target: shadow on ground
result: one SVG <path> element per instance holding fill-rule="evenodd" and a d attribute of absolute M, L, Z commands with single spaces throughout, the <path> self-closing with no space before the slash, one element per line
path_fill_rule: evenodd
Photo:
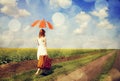
<path fill-rule="evenodd" d="M 59 65 L 56 65 L 52 66 L 53 67 L 49 70 L 45 70 L 40 74 L 46 76 L 51 74 L 54 73 L 54 70 L 60 68 L 61 68 L 63 67 Z"/>

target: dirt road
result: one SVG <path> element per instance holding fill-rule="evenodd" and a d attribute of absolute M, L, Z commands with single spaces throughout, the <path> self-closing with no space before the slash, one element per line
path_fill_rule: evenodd
<path fill-rule="evenodd" d="M 100 74 L 104 64 L 107 60 L 109 58 L 113 55 L 111 54 L 114 54 L 115 51 L 102 57 L 90 63 L 85 66 L 82 67 L 82 68 L 75 70 L 77 71 L 71 72 L 71 73 L 67 75 L 63 75 L 59 76 L 58 77 L 56 81 L 93 81 L 93 79 L 94 79 Z"/>
<path fill-rule="evenodd" d="M 110 81 L 120 81 L 120 50 L 118 51 L 117 52 L 117 56 L 115 60 L 115 62 L 112 68 L 109 72 L 109 77 L 107 78 L 110 78 Z"/>
<path fill-rule="evenodd" d="M 7 77 L 9 77 L 17 74 L 23 72 L 35 69 L 37 69 L 37 65 L 36 67 L 37 63 L 37 60 L 30 60 L 26 61 L 19 62 L 13 63 L 11 63 L 0 65 L 0 78 Z M 67 57 L 62 57 L 53 59 L 52 62 L 53 64 L 61 62 L 63 62 L 71 60 L 78 59 L 82 57 L 87 56 L 87 53 L 86 55 L 82 55 L 81 57 L 81 55 L 77 56 Z M 97 54 L 95 53 L 90 53 L 93 54 Z"/>

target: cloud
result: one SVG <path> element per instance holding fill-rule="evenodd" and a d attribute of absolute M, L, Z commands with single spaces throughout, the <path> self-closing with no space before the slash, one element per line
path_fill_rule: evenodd
<path fill-rule="evenodd" d="M 19 9 L 19 16 L 30 16 L 30 13 L 24 9 Z"/>
<path fill-rule="evenodd" d="M 76 45 L 76 47 L 87 48 L 119 48 L 118 43 L 119 42 L 114 42 L 118 40 L 114 39 L 113 40 L 115 31 L 114 29 L 114 25 L 110 23 L 108 19 L 107 20 L 108 14 L 107 12 L 108 8 L 106 7 L 104 7 L 98 10 L 96 10 L 96 9 L 91 12 L 84 12 L 82 11 L 74 17 L 75 21 L 76 21 L 76 25 L 74 25 L 74 27 L 76 26 L 78 27 L 74 29 L 73 32 L 74 33 L 73 42 L 74 42 L 78 43 Z M 77 40 L 74 40 L 75 39 Z"/>
<path fill-rule="evenodd" d="M 106 7 L 108 7 L 108 3 L 107 0 L 96 0 L 95 3 L 95 9 L 98 10 L 102 9 Z"/>
<path fill-rule="evenodd" d="M 98 21 L 96 21 L 96 27 L 102 28 L 111 29 L 113 28 L 113 25 L 108 21 L 107 16 L 108 18 L 108 13 L 107 12 L 108 8 L 106 7 L 103 8 L 98 10 L 93 10 L 95 11 L 91 12 L 92 15 L 98 17 Z"/>
<path fill-rule="evenodd" d="M 89 23 L 91 19 L 91 16 L 90 15 L 85 13 L 86 12 L 81 11 L 83 12 L 81 12 L 75 16 L 76 23 L 79 25 L 79 28 L 76 29 L 72 32 L 76 34 L 80 34 L 84 33 L 85 30 L 88 26 L 89 28 Z"/>
<path fill-rule="evenodd" d="M 97 25 L 97 27 L 109 29 L 112 29 L 114 27 L 107 19 L 103 19 L 105 20 L 99 22 Z"/>
<path fill-rule="evenodd" d="M 57 48 L 64 48 L 65 41 L 63 40 L 65 39 L 63 39 L 59 37 L 60 38 L 57 37 L 51 40 L 48 40 L 48 43 L 47 43 L 49 47 L 57 46 L 55 47 Z M 51 43 L 52 42 L 54 43 Z"/>
<path fill-rule="evenodd" d="M 0 47 L 8 47 L 12 40 L 14 40 L 14 36 L 13 32 L 8 31 L 4 31 L 0 36 Z"/>
<path fill-rule="evenodd" d="M 63 13 L 57 12 L 53 14 L 52 18 L 53 24 L 54 22 L 55 26 L 59 26 L 64 24 L 65 20 L 65 17 Z"/>
<path fill-rule="evenodd" d="M 26 38 L 27 39 L 23 38 L 25 39 L 18 38 L 16 39 L 15 39 L 12 41 L 11 42 L 9 45 L 11 47 L 23 48 L 30 47 L 28 48 L 32 47 L 36 47 L 37 45 L 34 38 L 28 38 L 30 39 Z M 29 43 L 28 41 L 29 39 Z M 35 44 L 36 44 L 36 45 L 35 46 Z"/>
<path fill-rule="evenodd" d="M 89 22 L 91 18 L 91 16 L 90 15 L 85 13 L 86 12 L 81 11 L 80 13 L 75 16 L 76 20 L 77 23 L 80 24 L 81 24 L 85 22 Z"/>
<path fill-rule="evenodd" d="M 69 8 L 72 4 L 72 0 L 50 0 L 50 4 L 52 7 L 53 8 L 59 8 L 59 7 L 64 9 Z"/>
<path fill-rule="evenodd" d="M 1 3 L 3 7 L 0 9 L 0 12 L 13 17 L 23 17 L 21 16 L 25 17 L 23 16 L 29 16 L 30 15 L 30 11 L 29 13 L 28 11 L 24 9 L 20 9 L 17 7 L 17 3 L 16 0 L 11 0 L 11 2 L 8 0 L 0 0 L 0 5 Z"/>
<path fill-rule="evenodd" d="M 21 23 L 16 19 L 12 19 L 8 24 L 9 30 L 15 32 L 19 31 L 21 27 Z"/>
<path fill-rule="evenodd" d="M 32 3 L 32 0 L 25 0 L 28 6 L 29 5 Z"/>
<path fill-rule="evenodd" d="M 54 28 L 53 30 L 45 29 L 46 30 L 47 44 L 48 48 L 52 47 L 53 48 L 102 48 L 120 48 L 119 45 L 119 40 L 120 36 L 119 34 L 117 39 L 115 36 L 116 36 L 116 30 L 114 26 L 107 18 L 108 18 L 110 14 L 106 12 L 108 12 L 109 8 L 108 9 L 106 2 L 104 5 L 104 0 L 84 0 L 86 4 L 90 2 L 95 3 L 95 7 L 92 6 L 92 11 L 87 11 L 89 9 L 84 10 L 82 5 L 71 3 L 75 0 L 44 0 L 26 0 L 27 3 L 21 3 L 26 1 L 20 0 L 17 3 L 17 0 L 11 0 L 11 2 L 7 0 L 0 0 L 0 11 L 1 15 L 0 20 L 0 47 L 37 47 L 36 41 L 36 37 L 37 37 L 39 32 L 39 28 L 37 27 L 32 28 L 30 27 L 30 23 L 34 20 L 38 18 L 42 18 L 43 17 L 49 21 L 53 24 Z M 31 11 L 32 15 L 32 16 L 24 18 L 26 16 L 30 15 L 30 13 Z M 27 7 L 30 11 L 30 12 L 29 12 L 23 7 Z M 12 19 L 8 16 L 16 17 Z M 15 18 L 17 17 L 21 17 L 24 16 L 23 18 Z M 89 3 L 92 5 L 94 4 Z M 82 4 L 82 2 L 79 3 Z M 42 11 L 42 13 L 39 12 Z M 5 14 L 7 15 L 2 15 Z"/>
<path fill-rule="evenodd" d="M 115 42 L 117 41 L 113 39 L 106 37 L 108 38 L 103 38 L 99 36 L 91 36 L 90 38 L 89 36 L 86 42 L 84 42 L 83 47 L 86 48 L 84 47 L 93 48 L 107 48 L 105 49 L 110 48 L 118 48 L 118 42 Z M 101 42 L 101 40 L 102 40 L 102 41 Z"/>
<path fill-rule="evenodd" d="M 35 38 L 38 36 L 36 34 L 38 29 L 39 32 L 38 28 L 37 31 L 34 27 L 34 29 L 31 28 L 30 30 L 28 25 L 27 27 L 29 28 L 25 28 L 26 26 L 23 28 L 20 29 L 22 30 L 18 30 L 19 28 L 14 30 L 13 28 L 13 30 L 9 30 L 3 31 L 2 32 L 0 35 L 0 47 L 18 47 L 16 48 L 21 47 L 33 47 L 37 46 Z"/>
<path fill-rule="evenodd" d="M 106 7 L 103 8 L 99 10 L 95 10 L 92 12 L 91 13 L 92 15 L 98 17 L 99 19 L 103 19 L 107 17 L 108 17 L 108 13 L 107 12 L 108 8 Z"/>
<path fill-rule="evenodd" d="M 69 15 L 73 17 L 74 16 L 80 12 L 81 11 L 83 10 L 78 6 L 76 5 L 72 5 L 67 13 L 69 13 Z"/>
<path fill-rule="evenodd" d="M 6 28 L 7 28 L 7 23 L 9 22 L 9 18 L 5 16 L 1 16 L 3 17 L 0 17 L 0 28 L 3 28 L 3 29 Z M 0 29 L 0 30 L 1 30 L 1 29 Z"/>
<path fill-rule="evenodd" d="M 62 8 L 69 8 L 72 4 L 72 0 L 58 0 L 59 6 Z"/>
<path fill-rule="evenodd" d="M 31 26 L 29 25 L 28 25 L 24 27 L 23 30 L 25 32 L 30 30 Z"/>
<path fill-rule="evenodd" d="M 84 33 L 84 32 L 88 25 L 89 24 L 85 22 L 79 26 L 81 27 L 76 29 L 73 31 L 75 34 L 80 34 Z"/>
<path fill-rule="evenodd" d="M 6 0 L 0 0 L 0 4 L 5 5 L 12 6 L 16 6 L 17 4 L 16 0 L 10 0 L 12 1 Z"/>

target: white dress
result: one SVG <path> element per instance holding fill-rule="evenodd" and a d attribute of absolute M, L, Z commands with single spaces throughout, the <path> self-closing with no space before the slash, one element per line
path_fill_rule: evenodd
<path fill-rule="evenodd" d="M 46 42 L 46 37 L 40 37 L 42 38 L 37 38 L 38 44 L 37 57 L 38 61 L 39 60 L 39 56 L 43 55 L 47 55 L 47 51 Z"/>

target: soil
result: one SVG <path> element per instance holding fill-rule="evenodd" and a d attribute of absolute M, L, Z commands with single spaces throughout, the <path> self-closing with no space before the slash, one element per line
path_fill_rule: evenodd
<path fill-rule="evenodd" d="M 66 74 L 59 76 L 58 77 L 56 81 L 93 81 L 101 72 L 104 64 L 107 60 L 109 58 L 113 55 L 111 54 L 115 54 L 113 53 L 116 51 L 112 52 L 111 53 L 104 56 L 90 63 L 85 66 L 81 67 L 82 68 L 75 70 L 77 71 L 74 71 L 67 75 Z"/>
<path fill-rule="evenodd" d="M 101 72 L 102 68 L 104 64 L 107 60 L 110 56 L 111 57 L 114 52 L 111 52 L 111 53 L 104 56 L 90 63 L 85 66 L 81 67 L 82 68 L 75 70 L 77 71 L 70 72 L 72 73 L 65 75 L 67 74 L 59 76 L 58 77 L 56 81 L 90 81 L 96 78 Z M 37 60 L 31 60 L 27 61 L 17 62 L 6 64 L 4 64 L 0 66 L 0 78 L 9 77 L 14 75 L 20 73 L 31 70 L 37 69 Z M 52 64 L 59 63 L 59 62 L 63 62 L 71 60 L 79 59 L 80 58 L 84 56 L 73 56 L 71 57 L 64 57 L 52 59 Z"/>
<path fill-rule="evenodd" d="M 111 79 L 111 81 L 120 81 L 120 50 L 117 51 L 117 55 L 115 61 L 115 62 L 112 69 L 110 70 L 109 75 L 111 76 L 109 76 Z"/>
<path fill-rule="evenodd" d="M 120 50 L 118 50 L 117 53 L 117 57 L 113 66 L 113 68 L 116 68 L 120 73 Z"/>
<path fill-rule="evenodd" d="M 11 63 L 0 65 L 0 78 L 9 77 L 17 74 L 20 73 L 31 70 L 37 69 L 37 60 L 28 60 L 20 62 L 16 62 L 12 63 L 14 62 Z M 75 56 L 67 57 L 63 57 L 52 59 L 52 64 L 59 63 L 59 62 L 63 62 L 71 60 L 78 59 L 87 55 L 88 54 L 84 55 Z M 93 53 L 91 54 L 95 54 L 97 53 Z"/>

